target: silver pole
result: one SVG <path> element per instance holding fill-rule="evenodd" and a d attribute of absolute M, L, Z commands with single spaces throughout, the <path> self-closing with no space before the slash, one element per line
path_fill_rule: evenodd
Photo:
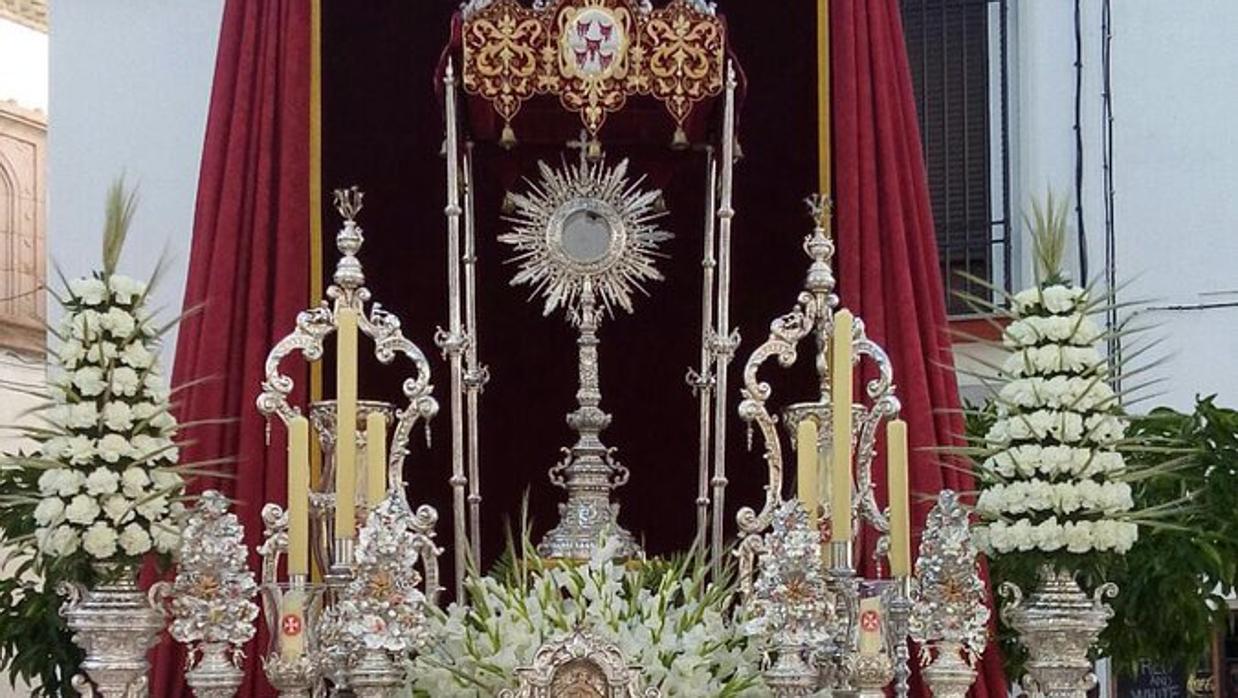
<path fill-rule="evenodd" d="M 468 339 L 462 334 L 460 272 L 460 218 L 462 214 L 459 193 L 459 153 L 454 66 L 450 60 L 443 79 L 445 90 L 447 204 L 445 210 L 448 227 L 448 295 L 449 325 L 447 333 L 440 330 L 436 340 L 450 361 L 450 382 L 452 445 L 452 475 L 449 481 L 453 489 L 453 512 L 454 556 L 457 600 L 463 598 L 465 572 L 467 568 L 469 547 L 465 518 L 465 489 L 468 482 L 464 472 L 463 429 L 463 379 L 462 354 Z"/>
<path fill-rule="evenodd" d="M 710 339 L 714 318 L 715 270 L 717 265 L 715 254 L 717 187 L 717 164 L 712 145 L 706 151 L 707 185 L 702 284 L 702 333 L 699 371 L 689 371 L 688 382 L 697 393 L 699 401 L 699 464 L 697 506 L 697 530 L 695 544 L 698 553 L 704 554 L 709 534 L 709 473 L 711 441 L 711 418 L 714 383 L 713 368 L 713 358 Z"/>
<path fill-rule="evenodd" d="M 488 378 L 488 370 L 478 362 L 478 335 L 476 287 L 476 264 L 477 260 L 476 243 L 475 198 L 473 167 L 473 142 L 466 142 L 463 175 L 465 208 L 464 251 L 464 274 L 465 322 L 468 341 L 465 353 L 465 371 L 467 452 L 466 456 L 469 484 L 468 504 L 469 508 L 469 534 L 472 558 L 475 565 L 481 560 L 480 539 L 481 535 L 480 520 L 481 501 L 479 471 L 479 396 Z"/>
<path fill-rule="evenodd" d="M 729 314 L 731 260 L 731 227 L 734 211 L 732 203 L 733 173 L 735 157 L 735 93 L 737 81 L 734 65 L 728 61 L 727 69 L 722 144 L 721 187 L 718 212 L 719 230 L 717 321 L 713 342 L 715 360 L 714 447 L 713 505 L 711 550 L 716 571 L 720 568 L 724 533 L 723 524 L 726 481 L 725 467 L 727 411 L 728 401 L 727 370 L 739 340 L 738 333 L 731 330 Z"/>

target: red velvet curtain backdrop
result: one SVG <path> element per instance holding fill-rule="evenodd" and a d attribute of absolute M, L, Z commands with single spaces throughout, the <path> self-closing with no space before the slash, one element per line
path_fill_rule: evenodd
<path fill-rule="evenodd" d="M 181 324 L 173 373 L 174 385 L 189 385 L 177 394 L 178 416 L 183 423 L 231 417 L 237 422 L 190 427 L 181 435 L 191 443 L 181 450 L 186 462 L 222 458 L 235 458 L 235 479 L 197 480 L 193 489 L 216 488 L 236 499 L 234 510 L 245 528 L 251 568 L 260 569 L 255 551 L 262 535 L 261 507 L 268 501 L 283 502 L 286 492 L 283 431 L 274 427 L 271 446 L 265 445 L 264 422 L 253 404 L 262 379 L 265 355 L 277 340 L 291 330 L 296 313 L 305 307 L 308 293 L 309 223 L 309 176 L 310 0 L 228 0 L 224 9 L 200 175 L 184 307 L 202 309 Z M 157 649 L 151 695 L 165 698 L 191 695 L 183 683 L 184 652 L 167 641 Z M 274 695 L 263 677 L 259 660 L 267 637 L 262 630 L 245 651 L 246 682 L 238 695 L 242 698 Z M 307 375 L 290 362 L 285 371 L 298 382 L 294 400 L 302 403 Z"/>
<path fill-rule="evenodd" d="M 840 293 L 843 303 L 864 319 L 869 337 L 885 347 L 892 361 L 903 417 L 908 421 L 914 538 L 918 540 L 933 497 L 940 489 L 971 490 L 971 474 L 945 466 L 933 447 L 958 444 L 964 430 L 949 338 L 931 209 L 912 86 L 897 0 L 831 0 L 834 169 Z M 978 696 L 1004 696 L 1007 688 L 996 647 L 989 651 L 972 694 Z M 885 477 L 877 476 L 879 500 L 886 501 Z M 925 695 L 919 686 L 913 686 L 918 695 Z"/>

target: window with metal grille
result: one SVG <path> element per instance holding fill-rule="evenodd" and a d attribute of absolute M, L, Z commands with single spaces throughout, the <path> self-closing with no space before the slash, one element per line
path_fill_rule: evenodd
<path fill-rule="evenodd" d="M 1008 291 L 1011 282 L 1006 47 L 1006 0 L 900 0 L 904 32 L 915 92 L 948 311 L 956 316 L 975 312 L 959 293 L 991 298 L 989 289 L 968 279 L 975 276 Z"/>

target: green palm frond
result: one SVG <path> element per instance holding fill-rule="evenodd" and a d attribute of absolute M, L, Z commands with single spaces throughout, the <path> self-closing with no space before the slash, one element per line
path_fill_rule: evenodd
<path fill-rule="evenodd" d="M 118 266 L 120 255 L 138 203 L 137 189 L 127 189 L 123 175 L 109 187 L 106 203 L 103 237 L 103 268 L 106 275 L 111 276 Z"/>
<path fill-rule="evenodd" d="M 1063 266 L 1067 237 L 1066 223 L 1068 212 L 1068 201 L 1056 201 L 1051 189 L 1046 192 L 1044 203 L 1033 199 L 1031 215 L 1024 214 L 1024 221 L 1031 234 L 1037 282 L 1043 284 L 1057 283 L 1065 279 Z"/>

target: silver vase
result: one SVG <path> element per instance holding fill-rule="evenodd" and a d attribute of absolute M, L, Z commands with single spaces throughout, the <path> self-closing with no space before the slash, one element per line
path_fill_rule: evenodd
<path fill-rule="evenodd" d="M 1089 598 L 1078 584 L 1073 574 L 1046 566 L 1041 568 L 1038 587 L 1026 601 L 1021 590 L 1009 582 L 1001 586 L 1001 595 L 1008 600 L 1002 610 L 1004 620 L 1019 633 L 1021 642 L 1028 651 L 1027 673 L 1022 680 L 1025 690 L 1033 696 L 1045 696 L 1049 698 L 1082 698 L 1098 683 L 1088 653 L 1114 613 L 1103 599 L 1117 595 L 1117 586 L 1111 583 L 1100 585 Z"/>
<path fill-rule="evenodd" d="M 963 659 L 963 646 L 956 642 L 943 642 L 932 648 L 933 660 L 922 668 L 921 675 L 933 698 L 965 698 L 977 674 L 976 669 Z"/>
<path fill-rule="evenodd" d="M 397 690 L 405 685 L 404 671 L 393 662 L 386 651 L 370 649 L 366 651 L 350 674 L 350 685 L 356 698 L 391 698 Z"/>
<path fill-rule="evenodd" d="M 195 698 L 233 698 L 244 677 L 243 671 L 237 666 L 236 657 L 230 644 L 221 642 L 203 644 L 201 658 L 191 670 L 186 673 L 186 682 L 193 690 Z"/>
<path fill-rule="evenodd" d="M 148 650 L 155 645 L 166 621 L 160 604 L 137 585 L 137 565 L 97 565 L 96 570 L 102 581 L 92 589 L 76 583 L 65 583 L 58 591 L 67 597 L 60 610 L 73 634 L 73 642 L 87 653 L 81 665 L 82 673 L 73 678 L 72 684 L 82 696 L 108 698 L 145 698 L 148 694 Z"/>

